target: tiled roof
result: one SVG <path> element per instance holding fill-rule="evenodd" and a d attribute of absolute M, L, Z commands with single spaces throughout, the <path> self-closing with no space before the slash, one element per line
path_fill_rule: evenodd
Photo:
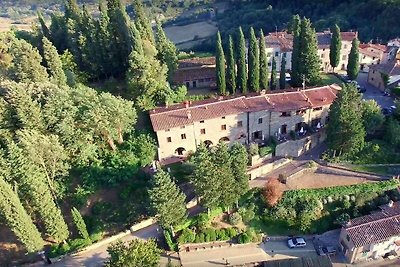
<path fill-rule="evenodd" d="M 187 68 L 199 67 L 209 65 L 214 65 L 216 64 L 216 60 L 215 57 L 206 57 L 202 58 L 196 57 L 194 58 L 182 59 L 178 61 L 178 69 Z"/>
<path fill-rule="evenodd" d="M 374 52 L 376 51 L 371 51 L 365 48 L 361 48 L 360 46 L 359 52 L 360 54 L 365 55 L 370 57 L 374 57 L 379 59 L 381 55 L 380 54 L 378 51 Z"/>
<path fill-rule="evenodd" d="M 181 84 L 185 82 L 185 81 L 189 81 L 202 79 L 206 79 L 210 78 L 214 80 L 216 79 L 216 71 L 215 67 L 201 67 L 203 68 L 187 69 L 179 69 L 175 71 L 173 79 L 174 83 Z"/>
<path fill-rule="evenodd" d="M 382 211 L 372 213 L 368 215 L 356 218 L 350 220 L 349 224 L 344 227 L 347 233 L 350 237 L 353 242 L 355 247 L 361 247 L 367 245 L 384 241 L 394 236 L 400 235 L 400 208 L 398 204 L 396 204 L 392 207 L 383 208 Z"/>
<path fill-rule="evenodd" d="M 264 94 L 256 96 L 242 96 L 233 98 L 223 97 L 216 99 L 211 99 L 193 102 L 186 106 L 186 104 L 179 104 L 160 108 L 150 111 L 150 117 L 154 131 L 164 130 L 190 124 L 196 121 L 206 120 L 223 116 L 248 112 L 254 112 L 264 110 L 268 110 L 280 112 L 307 108 L 318 107 L 330 104 L 333 102 L 340 87 L 335 85 L 306 89 L 306 90 Z"/>
<path fill-rule="evenodd" d="M 268 34 L 265 38 L 265 40 L 267 47 L 279 46 L 283 52 L 293 51 L 293 35 L 286 32 L 274 32 Z M 331 35 L 330 31 L 326 31 L 324 32 L 317 32 L 316 35 L 319 49 L 328 48 L 330 45 Z M 342 41 L 351 41 L 358 36 L 357 32 L 341 32 Z"/>
<path fill-rule="evenodd" d="M 370 48 L 378 50 L 382 52 L 385 52 L 387 50 L 387 46 L 385 45 L 379 44 L 363 43 L 364 44 L 360 44 L 359 47 L 361 49 Z"/>
<path fill-rule="evenodd" d="M 378 71 L 384 73 L 388 74 L 390 76 L 395 76 L 400 75 L 400 65 L 398 61 L 395 61 L 395 62 L 384 64 L 378 64 L 370 66 L 370 69 Z"/>

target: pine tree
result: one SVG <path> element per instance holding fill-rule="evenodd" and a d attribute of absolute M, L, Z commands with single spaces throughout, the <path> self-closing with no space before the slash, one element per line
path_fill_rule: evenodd
<path fill-rule="evenodd" d="M 260 79 L 260 57 L 260 53 L 258 43 L 258 41 L 255 35 L 254 29 L 251 26 L 250 31 L 250 40 L 248 56 L 249 62 L 249 77 L 248 75 L 249 90 L 254 91 L 252 92 L 257 92 L 259 91 Z"/>
<path fill-rule="evenodd" d="M 71 210 L 72 218 L 80 237 L 86 240 L 90 240 L 90 239 L 85 222 L 83 219 L 82 215 L 80 214 L 79 210 L 74 207 Z"/>
<path fill-rule="evenodd" d="M 69 234 L 68 228 L 62 216 L 61 211 L 56 205 L 48 185 L 42 171 L 25 156 L 22 150 L 13 144 L 9 144 L 12 167 L 15 171 L 14 174 L 17 180 L 19 181 L 22 193 L 27 198 L 33 209 L 38 214 L 44 225 L 47 234 L 52 237 L 55 241 L 60 242 L 64 241 L 68 238 Z"/>
<path fill-rule="evenodd" d="M 0 175 L 0 216 L 4 222 L 11 230 L 15 234 L 18 239 L 24 246 L 28 252 L 36 252 L 42 250 L 44 243 L 38 230 L 29 216 L 22 205 L 21 201 L 8 183 Z"/>
<path fill-rule="evenodd" d="M 44 82 L 48 81 L 48 76 L 45 68 L 41 64 L 42 58 L 37 49 L 32 47 L 30 44 L 23 40 L 16 40 L 12 42 L 10 49 L 10 54 L 13 59 L 13 63 L 9 70 L 9 74 L 11 79 L 17 82 L 31 83 L 38 82 Z"/>
<path fill-rule="evenodd" d="M 282 57 L 281 63 L 280 74 L 279 81 L 280 89 L 285 89 L 286 85 L 286 62 L 285 58 Z"/>
<path fill-rule="evenodd" d="M 330 65 L 332 66 L 333 70 L 334 71 L 337 66 L 338 66 L 340 61 L 341 41 L 340 29 L 336 23 L 331 29 L 332 35 L 330 46 L 330 55 L 329 53 L 330 59 Z"/>
<path fill-rule="evenodd" d="M 264 34 L 262 30 L 260 30 L 260 46 L 259 44 L 260 50 L 260 88 L 264 90 L 268 90 L 269 79 L 268 68 L 269 70 L 268 61 L 268 57 L 266 51 L 265 39 Z"/>
<path fill-rule="evenodd" d="M 234 55 L 234 46 L 232 37 L 230 34 L 228 44 L 227 63 L 226 77 L 227 83 L 227 87 L 233 95 L 234 94 L 236 93 L 236 67 Z"/>
<path fill-rule="evenodd" d="M 61 60 L 58 54 L 56 49 L 49 40 L 45 37 L 44 36 L 42 40 L 43 46 L 44 59 L 49 73 L 51 78 L 60 86 L 65 86 L 66 84 L 66 77 L 63 68 Z"/>
<path fill-rule="evenodd" d="M 315 30 L 311 27 L 311 23 L 309 19 L 304 18 L 301 23 L 299 41 L 299 53 L 298 58 L 297 67 L 299 71 L 300 77 L 305 79 L 306 84 L 312 85 L 316 85 L 320 80 L 320 75 L 319 77 L 321 63 L 318 54 L 318 45 Z"/>
<path fill-rule="evenodd" d="M 170 225 L 174 227 L 178 225 L 183 223 L 187 217 L 187 212 L 185 202 L 185 195 L 181 192 L 179 188 L 171 178 L 169 174 L 161 169 L 160 168 L 154 176 L 153 184 L 153 188 L 149 192 L 152 208 L 154 209 L 155 213 L 159 215 L 159 222 L 161 226 L 165 229 L 169 229 Z"/>
<path fill-rule="evenodd" d="M 143 7 L 142 0 L 134 0 L 133 3 L 134 8 L 135 12 L 135 23 L 138 30 L 143 39 L 147 40 L 154 44 L 154 37 L 150 21 L 148 20 Z"/>
<path fill-rule="evenodd" d="M 216 54 L 216 73 L 217 83 L 218 93 L 221 95 L 226 95 L 226 91 L 225 66 L 225 58 L 223 49 L 222 44 L 220 33 L 218 31 L 217 35 Z"/>
<path fill-rule="evenodd" d="M 273 57 L 272 60 L 272 68 L 271 73 L 270 86 L 271 90 L 273 90 L 277 89 L 277 79 L 276 64 L 275 57 Z"/>
<path fill-rule="evenodd" d="M 163 29 L 160 22 L 157 22 L 156 32 L 155 36 L 156 42 L 156 48 L 158 52 L 157 57 L 160 62 L 167 65 L 168 69 L 168 80 L 172 82 L 174 72 L 177 68 L 178 64 L 178 61 L 177 50 L 173 42 L 172 42 L 167 38 Z"/>
<path fill-rule="evenodd" d="M 300 73 L 299 66 L 300 44 L 300 28 L 301 20 L 299 16 L 300 15 L 294 15 L 292 18 L 291 26 L 291 30 L 293 35 L 293 44 L 292 57 L 292 61 L 291 68 L 292 66 L 291 78 L 291 82 L 293 87 L 297 87 L 301 85 L 302 83 L 302 78 Z"/>
<path fill-rule="evenodd" d="M 361 96 L 354 85 L 348 84 L 343 86 L 342 90 L 339 91 L 337 98 L 331 106 L 329 114 L 330 119 L 327 128 L 327 144 L 334 157 L 337 156 L 351 157 L 358 153 L 364 146 L 365 131 L 362 118 L 363 115 L 362 108 L 363 110 Z"/>
<path fill-rule="evenodd" d="M 246 48 L 244 35 L 241 27 L 239 27 L 238 34 L 237 55 L 236 57 L 237 61 L 237 88 L 241 90 L 242 95 L 247 93 L 247 76 L 246 55 Z"/>
<path fill-rule="evenodd" d="M 359 59 L 359 42 L 357 38 L 356 38 L 352 41 L 352 45 L 350 53 L 348 58 L 347 73 L 348 77 L 352 80 L 356 80 L 359 72 L 359 66 L 360 68 Z"/>
<path fill-rule="evenodd" d="M 210 152 L 202 142 L 197 148 L 197 149 L 193 156 L 193 163 L 194 169 L 192 178 L 195 187 L 196 195 L 202 198 L 201 200 L 204 206 L 208 208 L 213 208 L 217 207 L 220 203 L 220 199 L 221 193 L 219 190 L 221 186 L 220 185 L 222 181 L 215 175 L 216 171 L 216 167 L 213 161 L 212 156 Z"/>

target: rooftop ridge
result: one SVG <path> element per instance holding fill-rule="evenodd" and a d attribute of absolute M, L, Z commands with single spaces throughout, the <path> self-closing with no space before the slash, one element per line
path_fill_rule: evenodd
<path fill-rule="evenodd" d="M 347 230 L 356 228 L 367 225 L 368 224 L 379 222 L 387 220 L 394 219 L 396 217 L 400 217 L 400 214 L 391 215 L 385 212 L 386 211 L 381 211 L 382 214 L 386 216 L 387 217 L 385 217 L 371 221 L 367 222 L 364 222 L 357 225 L 352 226 L 350 225 L 349 227 L 345 227 L 346 229 Z M 360 218 L 370 216 L 372 215 L 370 213 L 369 215 L 361 216 L 363 217 L 357 217 Z"/>

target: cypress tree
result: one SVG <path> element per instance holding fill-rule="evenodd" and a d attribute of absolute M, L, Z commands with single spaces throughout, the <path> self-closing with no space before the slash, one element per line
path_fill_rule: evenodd
<path fill-rule="evenodd" d="M 167 65 L 168 69 L 168 77 L 169 81 L 172 81 L 173 75 L 178 66 L 178 61 L 177 50 L 173 42 L 172 42 L 167 38 L 163 29 L 160 22 L 157 22 L 156 32 L 155 36 L 156 42 L 156 48 L 158 52 L 157 57 L 160 61 L 162 63 Z"/>
<path fill-rule="evenodd" d="M 304 18 L 301 22 L 299 41 L 300 50 L 299 51 L 297 66 L 298 70 L 299 70 L 300 78 L 304 77 L 307 84 L 312 85 L 316 85 L 320 80 L 319 72 L 321 63 L 318 54 L 318 45 L 315 30 L 311 27 L 311 23 L 309 19 Z"/>
<path fill-rule="evenodd" d="M 62 86 L 66 85 L 66 80 L 67 80 L 64 72 L 61 60 L 58 54 L 56 49 L 50 41 L 45 37 L 44 36 L 42 40 L 43 46 L 44 59 L 47 67 L 48 73 L 49 73 L 51 78 L 60 86 Z"/>
<path fill-rule="evenodd" d="M 280 89 L 285 89 L 286 85 L 286 81 L 285 77 L 286 71 L 286 62 L 285 58 L 282 58 L 281 63 L 280 74 L 279 81 Z"/>
<path fill-rule="evenodd" d="M 60 54 L 64 52 L 68 47 L 68 43 L 67 38 L 68 38 L 67 33 L 66 21 L 64 16 L 56 14 L 51 14 L 51 23 L 50 27 L 51 39 L 50 39 L 57 49 Z"/>
<path fill-rule="evenodd" d="M 224 52 L 222 47 L 222 43 L 220 34 L 218 31 L 217 35 L 216 56 L 216 69 L 217 85 L 218 91 L 220 95 L 226 95 L 226 90 L 225 69 L 225 59 Z"/>
<path fill-rule="evenodd" d="M 115 58 L 118 58 L 117 53 L 113 48 L 117 47 L 116 40 L 111 36 L 110 31 L 111 30 L 110 19 L 108 15 L 107 8 L 104 3 L 105 2 L 100 2 L 99 7 L 100 17 L 96 24 L 97 40 L 100 48 L 98 52 L 100 54 L 101 62 L 100 64 L 102 73 L 107 77 L 112 74 L 113 70 L 118 67 L 118 63 Z"/>
<path fill-rule="evenodd" d="M 277 89 L 277 79 L 276 64 L 275 57 L 273 57 L 272 60 L 272 68 L 271 75 L 270 86 L 271 90 L 273 90 Z"/>
<path fill-rule="evenodd" d="M 239 198 L 247 192 L 249 186 L 248 182 L 249 178 L 247 174 L 248 154 L 245 146 L 237 142 L 235 142 L 230 149 L 230 164 L 234 179 L 235 179 L 234 185 L 235 191 L 235 195 Z"/>
<path fill-rule="evenodd" d="M 79 210 L 74 207 L 71 210 L 72 218 L 80 237 L 86 240 L 90 240 L 89 233 L 88 235 L 87 227 L 84 221 L 82 216 L 79 211 Z"/>
<path fill-rule="evenodd" d="M 185 202 L 185 195 L 181 192 L 179 188 L 171 178 L 169 174 L 161 169 L 154 175 L 153 188 L 149 192 L 152 208 L 154 209 L 155 213 L 159 215 L 159 223 L 164 229 L 168 229 L 171 225 L 174 227 L 184 222 L 187 217 L 187 212 Z"/>
<path fill-rule="evenodd" d="M 227 62 L 227 72 L 226 70 L 227 87 L 233 95 L 236 93 L 236 73 L 235 66 L 234 51 L 234 47 L 233 40 L 231 35 L 229 35 L 228 47 Z"/>
<path fill-rule="evenodd" d="M 358 153 L 364 146 L 364 140 L 366 135 L 362 117 L 363 115 L 362 99 L 355 86 L 351 84 L 345 84 L 339 92 L 336 100 L 331 106 L 329 114 L 330 119 L 327 128 L 327 143 L 330 150 L 334 156 L 338 156 L 351 157 Z"/>
<path fill-rule="evenodd" d="M 135 20 L 136 26 L 139 32 L 142 37 L 143 38 L 149 41 L 153 44 L 154 44 L 154 37 L 150 21 L 148 20 L 144 10 L 144 8 L 141 0 L 134 0 L 133 3 L 134 8 L 135 12 Z"/>
<path fill-rule="evenodd" d="M 253 27 L 250 30 L 250 41 L 248 54 L 249 64 L 249 82 L 248 80 L 249 86 L 249 90 L 254 91 L 252 92 L 257 92 L 259 91 L 260 81 L 259 77 L 260 73 L 260 62 L 259 57 L 260 55 L 258 43 Z"/>
<path fill-rule="evenodd" d="M 335 68 L 339 65 L 340 59 L 341 44 L 341 40 L 340 29 L 336 23 L 331 29 L 332 35 L 330 46 L 330 55 L 329 53 L 330 59 L 330 64 L 332 67 L 334 73 Z"/>
<path fill-rule="evenodd" d="M 68 238 L 69 234 L 68 228 L 62 216 L 61 211 L 56 205 L 42 170 L 36 166 L 24 155 L 23 151 L 14 144 L 9 145 L 12 168 L 15 170 L 14 174 L 17 180 L 20 184 L 22 193 L 26 196 L 34 211 L 38 214 L 44 225 L 47 234 L 52 237 L 55 241 L 60 242 L 64 241 Z"/>
<path fill-rule="evenodd" d="M 297 87 L 301 85 L 302 81 L 301 75 L 299 72 L 299 65 L 300 43 L 300 27 L 301 21 L 299 15 L 294 15 L 292 19 L 291 28 L 293 35 L 293 44 L 292 57 L 291 72 L 292 70 L 291 77 L 291 82 L 293 87 Z"/>
<path fill-rule="evenodd" d="M 268 63 L 268 57 L 267 57 L 265 41 L 264 34 L 262 30 L 260 30 L 260 77 L 260 88 L 264 90 L 267 90 L 268 88 L 268 82 L 269 78 L 268 71 L 269 68 Z"/>
<path fill-rule="evenodd" d="M 50 31 L 46 24 L 42 14 L 39 10 L 37 13 L 40 26 L 41 26 L 41 29 L 43 36 L 47 38 L 48 39 L 52 38 L 51 37 Z"/>
<path fill-rule="evenodd" d="M 143 44 L 142 39 L 138 30 L 137 29 L 135 24 L 133 22 L 131 25 L 132 36 L 134 36 L 132 51 L 134 51 L 141 55 L 144 55 Z"/>
<path fill-rule="evenodd" d="M 356 80 L 357 76 L 358 76 L 360 64 L 359 63 L 359 42 L 357 38 L 356 38 L 352 41 L 352 45 L 350 53 L 348 58 L 347 73 L 348 77 L 352 80 Z"/>
<path fill-rule="evenodd" d="M 243 32 L 241 27 L 239 27 L 238 34 L 238 47 L 236 51 L 238 53 L 236 57 L 237 61 L 237 88 L 239 88 L 243 94 L 247 94 L 247 76 L 246 55 L 246 51 L 245 40 Z"/>
<path fill-rule="evenodd" d="M 36 252 L 42 250 L 44 243 L 38 230 L 22 205 L 20 200 L 9 184 L 0 176 L 0 216 L 11 230 L 15 234 L 17 238 L 24 246 L 28 252 Z"/>

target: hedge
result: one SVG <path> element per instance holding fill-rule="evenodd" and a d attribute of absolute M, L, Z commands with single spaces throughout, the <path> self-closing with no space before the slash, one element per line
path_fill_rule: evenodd
<path fill-rule="evenodd" d="M 216 229 L 210 228 L 206 228 L 197 233 L 189 229 L 186 229 L 182 231 L 178 239 L 179 244 L 192 243 L 192 242 L 197 243 L 211 242 L 218 241 L 226 241 L 231 239 L 237 236 L 238 232 L 236 228 L 226 228 Z"/>

